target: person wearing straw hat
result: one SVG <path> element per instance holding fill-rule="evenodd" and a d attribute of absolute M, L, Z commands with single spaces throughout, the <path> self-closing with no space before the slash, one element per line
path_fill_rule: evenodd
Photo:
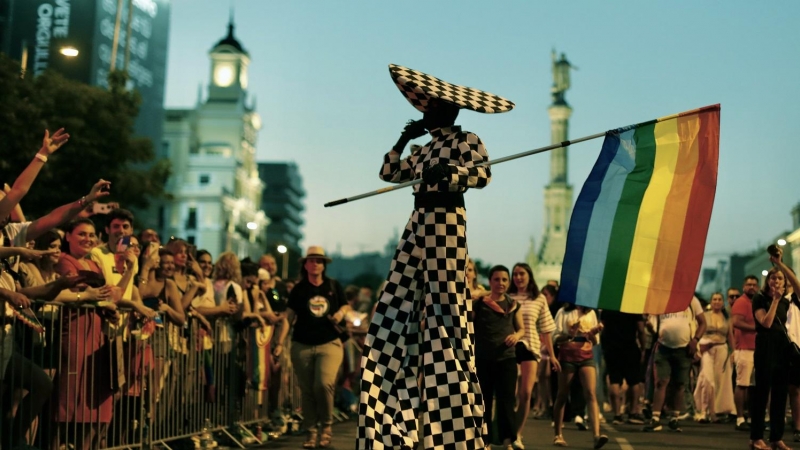
<path fill-rule="evenodd" d="M 302 444 L 304 448 L 327 448 L 331 445 L 334 401 L 337 377 L 343 360 L 342 331 L 340 324 L 351 309 L 345 298 L 341 284 L 325 275 L 325 266 L 332 261 L 320 246 L 310 246 L 305 256 L 301 258 L 301 278 L 290 294 L 286 310 L 287 323 L 294 323 L 294 330 L 292 335 L 291 360 L 301 393 L 303 418 L 303 428 L 307 430 L 307 440 Z"/>
<path fill-rule="evenodd" d="M 463 193 L 469 188 L 481 188 L 489 184 L 491 177 L 489 166 L 475 166 L 488 160 L 486 149 L 478 136 L 454 125 L 461 108 L 483 113 L 498 113 L 512 110 L 514 103 L 490 93 L 456 85 L 402 66 L 389 65 L 391 77 L 405 98 L 424 115 L 421 120 L 409 122 L 394 147 L 385 155 L 380 176 L 386 182 L 400 183 L 422 178 L 424 182 L 414 186 L 414 208 L 395 253 L 385 287 L 377 305 L 364 345 L 357 442 L 356 449 L 415 448 L 418 442 L 417 415 L 421 408 L 425 449 L 479 449 L 486 447 L 483 402 L 473 361 L 473 352 L 466 314 L 465 299 L 469 298 L 465 275 L 467 260 L 466 221 Z M 401 155 L 408 142 L 428 133 L 432 140 L 401 160 Z M 421 386 L 416 381 L 421 367 L 422 374 Z M 420 324 L 424 318 L 425 325 L 420 336 Z"/>

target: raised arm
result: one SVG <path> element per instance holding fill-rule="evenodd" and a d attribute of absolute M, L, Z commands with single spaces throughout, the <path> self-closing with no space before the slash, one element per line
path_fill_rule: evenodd
<path fill-rule="evenodd" d="M 418 121 L 409 121 L 397 142 L 389 152 L 385 155 L 383 164 L 379 175 L 382 180 L 389 182 L 398 183 L 410 181 L 414 178 L 413 167 L 413 161 L 416 159 L 414 151 L 407 159 L 401 159 L 401 155 L 405 148 L 411 140 L 427 134 L 421 119 Z"/>
<path fill-rule="evenodd" d="M 69 140 L 69 135 L 65 133 L 62 127 L 51 136 L 49 130 L 45 130 L 45 134 L 42 144 L 35 157 L 17 178 L 13 185 L 4 198 L 0 199 L 0 218 L 4 218 L 9 215 L 29 191 L 31 186 L 49 157 Z"/>
<path fill-rule="evenodd" d="M 67 223 L 78 215 L 86 205 L 110 194 L 106 189 L 110 186 L 110 182 L 102 179 L 95 183 L 88 194 L 80 199 L 70 203 L 60 206 L 44 216 L 32 222 L 27 229 L 26 241 L 34 240 L 45 233 L 47 231 Z"/>

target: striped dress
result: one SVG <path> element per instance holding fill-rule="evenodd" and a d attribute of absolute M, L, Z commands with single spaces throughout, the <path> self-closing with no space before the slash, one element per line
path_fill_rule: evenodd
<path fill-rule="evenodd" d="M 521 310 L 525 334 L 521 341 L 527 349 L 536 355 L 537 360 L 541 359 L 541 349 L 540 334 L 555 332 L 556 327 L 553 318 L 550 312 L 546 298 L 541 294 L 532 300 L 527 293 L 519 293 L 510 295 L 513 299 L 521 305 Z"/>

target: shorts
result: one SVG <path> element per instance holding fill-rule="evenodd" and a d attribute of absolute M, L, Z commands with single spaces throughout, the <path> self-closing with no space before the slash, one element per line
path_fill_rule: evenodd
<path fill-rule="evenodd" d="M 539 361 L 540 357 L 528 349 L 524 344 L 519 343 L 515 346 L 516 360 L 517 364 L 528 361 Z"/>
<path fill-rule="evenodd" d="M 689 356 L 688 347 L 670 348 L 659 344 L 655 357 L 655 362 L 656 378 L 659 380 L 670 380 L 671 384 L 680 385 L 686 385 L 689 381 L 689 374 L 692 362 L 692 358 Z"/>
<path fill-rule="evenodd" d="M 609 378 L 610 384 L 621 384 L 624 379 L 630 387 L 643 382 L 641 367 L 641 352 L 637 345 L 616 347 L 604 345 L 602 349 L 606 365 L 606 372 Z"/>
<path fill-rule="evenodd" d="M 596 368 L 596 363 L 593 357 L 588 359 L 580 361 L 575 362 L 571 362 L 561 361 L 560 363 L 562 370 L 566 373 L 572 373 L 577 372 L 579 368 L 586 367 L 591 367 Z"/>
<path fill-rule="evenodd" d="M 736 374 L 736 386 L 747 387 L 755 385 L 754 364 L 754 350 L 735 350 L 734 355 Z"/>

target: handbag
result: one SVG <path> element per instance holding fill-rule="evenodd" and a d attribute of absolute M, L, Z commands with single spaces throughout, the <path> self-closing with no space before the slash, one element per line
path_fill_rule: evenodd
<path fill-rule="evenodd" d="M 792 363 L 796 364 L 800 364 L 800 346 L 791 339 L 785 326 L 780 319 L 779 319 L 776 314 L 775 318 L 781 326 L 782 329 L 790 345 L 791 351 L 790 351 L 792 359 L 793 359 Z"/>

